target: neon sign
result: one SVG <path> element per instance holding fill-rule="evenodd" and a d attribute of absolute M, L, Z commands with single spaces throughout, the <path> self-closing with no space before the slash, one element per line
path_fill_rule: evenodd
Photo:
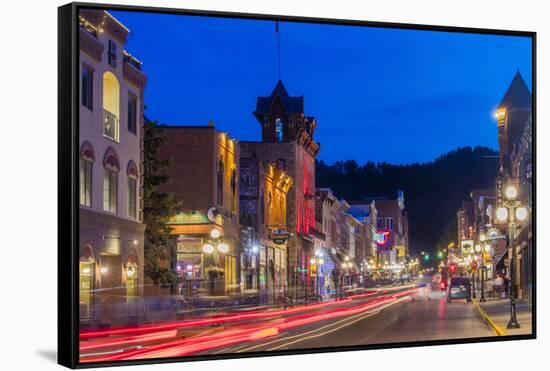
<path fill-rule="evenodd" d="M 374 234 L 374 240 L 379 247 L 383 247 L 384 246 L 388 243 L 390 234 L 390 231 L 385 230 L 381 230 Z"/>

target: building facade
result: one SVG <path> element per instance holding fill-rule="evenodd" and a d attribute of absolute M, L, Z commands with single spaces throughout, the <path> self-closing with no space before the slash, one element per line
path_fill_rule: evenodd
<path fill-rule="evenodd" d="M 459 258 L 470 254 L 474 246 L 474 208 L 473 201 L 470 199 L 462 201 L 462 206 L 457 212 L 457 228 L 458 254 Z"/>
<path fill-rule="evenodd" d="M 240 157 L 240 206 L 241 236 L 240 251 L 241 269 L 240 273 L 242 290 L 244 294 L 252 290 L 259 294 L 260 303 L 273 303 L 276 299 L 279 291 L 282 287 L 287 285 L 287 250 L 285 238 L 279 239 L 275 237 L 277 231 L 287 231 L 287 194 L 292 187 L 293 181 L 284 170 L 273 164 L 266 163 L 256 157 Z"/>
<path fill-rule="evenodd" d="M 270 95 L 266 97 L 258 97 L 256 109 L 253 113 L 262 127 L 262 142 L 241 142 L 241 148 L 244 157 L 256 157 L 263 161 L 270 163 L 275 163 L 277 167 L 285 171 L 293 180 L 294 184 L 287 194 L 287 222 L 288 232 L 292 234 L 287 243 L 287 262 L 289 281 L 292 296 L 297 297 L 309 293 L 310 279 L 308 272 L 308 263 L 314 254 L 315 224 L 315 158 L 321 146 L 314 141 L 314 133 L 316 126 L 315 118 L 306 116 L 304 112 L 303 97 L 291 97 L 280 80 Z M 297 286 L 303 287 L 298 291 Z"/>
<path fill-rule="evenodd" d="M 375 267 L 377 259 L 377 246 L 375 240 L 378 231 L 377 224 L 378 212 L 376 208 L 376 202 L 372 200 L 367 202 L 351 202 L 349 213 L 361 222 L 362 231 L 361 235 L 363 239 L 362 246 L 357 260 L 361 266 L 362 275 L 368 277 L 374 277 L 375 273 Z"/>
<path fill-rule="evenodd" d="M 81 88 L 79 93 L 80 193 L 80 321 L 98 322 L 114 324 L 121 320 L 114 310 L 122 302 L 127 302 L 142 294 L 144 257 L 143 250 L 145 226 L 142 222 L 142 154 L 143 100 L 146 78 L 141 69 L 141 62 L 124 50 L 129 33 L 128 29 L 106 11 L 94 10 L 80 10 L 79 18 L 80 22 L 79 32 L 80 58 L 79 71 Z"/>
<path fill-rule="evenodd" d="M 408 217 L 405 205 L 404 192 L 399 190 L 396 199 L 379 199 L 375 200 L 377 215 L 377 231 L 376 243 L 378 247 L 378 255 L 379 265 L 393 267 L 404 264 L 409 255 Z"/>
<path fill-rule="evenodd" d="M 532 197 L 532 179 L 533 175 L 532 160 L 532 137 L 533 133 L 532 120 L 532 95 L 519 71 L 518 70 L 498 107 L 496 113 L 498 132 L 500 168 L 498 177 L 496 181 L 497 195 L 497 206 L 501 206 L 500 194 L 503 185 L 511 183 L 515 184 L 519 191 L 518 198 L 522 205 L 528 209 L 528 217 L 523 221 L 516 221 L 516 238 L 513 242 L 516 246 L 516 263 L 515 280 L 516 292 L 519 297 L 530 300 L 532 296 L 532 283 L 533 269 L 532 264 L 533 250 L 532 213 L 533 204 Z M 509 262 L 512 256 L 511 244 L 503 257 L 497 264 L 497 269 L 504 265 L 506 272 L 510 270 Z M 507 229 L 507 224 L 501 225 Z"/>
<path fill-rule="evenodd" d="M 160 134 L 166 137 L 166 143 L 159 149 L 159 158 L 169 160 L 171 165 L 164 171 L 168 178 L 168 182 L 160 187 L 160 191 L 173 194 L 180 205 L 180 211 L 167 221 L 176 240 L 176 250 L 174 254 L 173 265 L 178 275 L 180 285 L 191 294 L 195 290 L 199 290 L 207 296 L 227 296 L 238 290 L 239 263 L 238 256 L 238 247 L 240 235 L 239 220 L 239 144 L 227 134 L 216 129 L 212 123 L 207 126 L 169 126 L 159 127 Z"/>

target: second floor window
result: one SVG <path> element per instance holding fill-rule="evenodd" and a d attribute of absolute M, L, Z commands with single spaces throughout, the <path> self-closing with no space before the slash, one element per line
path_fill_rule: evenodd
<path fill-rule="evenodd" d="M 135 219 L 137 218 L 137 180 L 135 177 L 129 176 L 128 179 L 128 208 L 127 213 L 128 211 L 128 216 Z"/>
<path fill-rule="evenodd" d="M 103 191 L 103 210 L 116 214 L 117 210 L 117 202 L 118 180 L 118 172 L 109 168 L 105 168 L 104 172 Z"/>
<path fill-rule="evenodd" d="M 385 227 L 388 231 L 389 230 L 393 231 L 393 218 L 389 217 L 385 218 Z"/>
<path fill-rule="evenodd" d="M 92 167 L 93 163 L 89 160 L 81 157 L 80 160 L 80 204 L 86 206 L 91 207 L 92 180 Z"/>
<path fill-rule="evenodd" d="M 91 110 L 93 109 L 93 72 L 88 66 L 82 66 L 82 79 L 81 83 L 82 93 L 81 91 L 82 97 L 82 105 L 87 108 Z"/>
<path fill-rule="evenodd" d="M 218 162 L 217 173 L 217 199 L 218 205 L 223 206 L 223 201 L 224 185 L 223 187 L 224 179 L 224 166 L 223 161 L 221 158 Z"/>
<path fill-rule="evenodd" d="M 133 95 L 129 95 L 128 98 L 128 131 L 134 134 L 136 134 L 137 130 L 137 99 Z"/>
<path fill-rule="evenodd" d="M 259 214 L 260 220 L 260 224 L 263 226 L 265 223 L 265 205 L 264 192 L 262 188 L 260 192 L 260 197 L 259 201 L 260 205 L 260 210 Z"/>
<path fill-rule="evenodd" d="M 237 171 L 236 169 L 232 169 L 231 176 L 231 195 L 232 199 L 231 201 L 232 203 L 231 208 L 233 212 L 236 212 L 237 208 Z"/>

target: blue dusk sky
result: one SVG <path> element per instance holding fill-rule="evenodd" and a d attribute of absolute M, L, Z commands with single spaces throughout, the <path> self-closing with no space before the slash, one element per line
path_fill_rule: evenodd
<path fill-rule="evenodd" d="M 532 71 L 531 39 L 527 37 L 483 35 L 443 32 L 281 22 L 279 26 L 282 80 L 291 96 L 304 96 L 305 114 L 317 117 L 316 140 L 322 144 L 319 158 L 331 163 L 337 160 L 356 159 L 359 163 L 385 161 L 398 164 L 429 161 L 446 152 L 461 146 L 485 145 L 497 149 L 497 130 L 492 114 L 518 69 L 531 90 Z M 217 128 L 240 140 L 261 140 L 260 125 L 252 114 L 255 108 L 256 96 L 268 96 L 278 81 L 277 44 L 275 22 L 178 15 L 112 11 L 114 15 L 132 31 L 125 48 L 143 62 L 143 69 L 148 78 L 145 94 L 146 116 L 166 124 L 189 125 L 206 125 L 209 120 L 214 120 Z"/>

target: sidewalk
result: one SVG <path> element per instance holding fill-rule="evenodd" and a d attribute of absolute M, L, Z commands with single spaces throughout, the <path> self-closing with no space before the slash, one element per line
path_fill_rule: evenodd
<path fill-rule="evenodd" d="M 532 304 L 518 299 L 516 305 L 516 313 L 518 321 L 521 327 L 518 329 L 507 329 L 506 327 L 510 318 L 510 299 L 492 298 L 487 298 L 485 302 L 479 302 L 479 299 L 474 299 L 474 303 L 483 318 L 493 329 L 499 336 L 514 335 L 523 335 L 532 333 Z"/>

